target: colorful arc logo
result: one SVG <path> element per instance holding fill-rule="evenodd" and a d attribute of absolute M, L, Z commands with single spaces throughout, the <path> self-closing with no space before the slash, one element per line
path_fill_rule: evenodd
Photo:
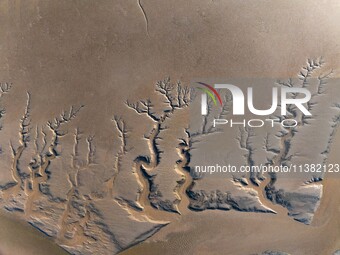
<path fill-rule="evenodd" d="M 201 82 L 196 82 L 199 84 L 204 86 L 204 88 L 202 88 L 198 87 L 198 89 L 206 93 L 213 101 L 216 106 L 217 104 L 217 102 L 215 96 L 216 96 L 221 106 L 222 106 L 222 102 L 221 98 L 219 94 L 211 85 Z"/>

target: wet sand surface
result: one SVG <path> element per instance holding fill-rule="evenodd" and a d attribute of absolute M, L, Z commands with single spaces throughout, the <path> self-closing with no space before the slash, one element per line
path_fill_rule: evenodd
<path fill-rule="evenodd" d="M 189 1 L 181 5 L 176 1 L 103 1 L 99 4 L 83 2 L 33 0 L 35 1 L 1 1 L 0 6 L 1 33 L 0 44 L 0 74 L 2 81 L 13 82 L 13 96 L 5 101 L 7 115 L 5 123 L 9 130 L 4 137 L 17 137 L 19 119 L 22 115 L 27 91 L 32 92 L 33 123 L 43 124 L 71 105 L 86 104 L 86 110 L 69 129 L 69 144 L 73 144 L 73 128 L 79 127 L 85 136 L 95 134 L 98 153 L 105 164 L 111 157 L 103 155 L 113 155 L 112 148 L 118 150 L 120 140 L 113 136 L 112 117 L 123 115 L 129 122 L 131 110 L 124 105 L 125 99 L 134 102 L 142 99 L 155 98 L 154 82 L 170 75 L 174 81 L 178 79 L 188 85 L 192 79 L 201 77 L 293 77 L 306 59 L 323 56 L 338 76 L 338 63 L 340 48 L 338 22 L 340 5 L 338 1 L 294 1 L 279 1 L 273 4 L 266 1 L 250 1 L 246 4 L 236 1 Z M 143 212 L 118 207 L 124 216 L 112 228 L 122 239 L 133 236 L 146 225 L 151 225 L 148 220 L 171 222 L 150 239 L 120 253 L 125 254 L 250 254 L 271 250 L 279 250 L 294 254 L 330 254 L 340 248 L 339 235 L 340 178 L 336 179 L 326 178 L 322 183 L 324 187 L 322 200 L 312 224 L 308 226 L 288 218 L 286 209 L 267 200 L 260 188 L 256 188 L 264 205 L 270 205 L 278 214 L 271 214 L 213 210 L 195 212 L 188 210 L 189 198 L 184 195 L 178 207 L 182 215 L 156 210 L 150 205 L 147 192 L 150 184 L 137 171 L 137 176 L 144 190 L 139 201 L 145 207 Z M 67 254 L 50 239 L 27 223 L 17 220 L 17 215 L 9 216 L 3 212 L 0 216 L 0 255 L 52 254 Z M 67 176 L 60 167 L 55 166 L 59 175 L 50 179 L 57 187 L 54 192 L 63 195 L 64 187 L 68 188 Z M 340 151 L 340 131 L 333 144 L 329 162 L 339 163 L 337 155 Z M 116 187 L 117 197 L 122 192 L 128 196 L 136 193 L 136 183 Z M 104 246 L 100 241 L 105 240 L 105 232 L 98 232 L 92 246 L 97 251 Z M 107 215 L 107 223 L 116 222 L 116 210 L 102 206 Z M 115 183 L 119 184 L 136 179 L 134 175 L 125 175 Z M 187 181 L 179 190 L 179 194 L 184 194 L 191 181 Z M 145 140 L 128 140 L 128 146 L 134 146 Z M 136 129 L 149 129 L 148 122 L 130 132 L 135 136 Z M 99 205 L 117 205 L 114 200 L 106 200 Z M 86 189 L 94 178 L 89 174 L 84 185 Z M 62 225 L 66 220 L 69 208 L 62 216 Z M 27 204 L 37 200 L 34 192 Z M 140 123 L 128 122 L 129 133 L 132 126 Z M 28 206 L 28 220 L 34 207 Z M 124 221 L 129 222 L 131 230 L 123 225 Z M 149 154 L 148 147 L 144 147 L 143 154 Z M 89 173 L 96 173 L 97 169 L 89 169 Z M 189 175 L 184 172 L 185 177 L 189 180 Z M 77 216 L 71 211 L 71 218 Z M 126 211 L 134 217 L 128 217 Z M 54 216 L 60 216 L 57 211 Z"/>
<path fill-rule="evenodd" d="M 284 251 L 295 255 L 304 254 L 316 255 L 325 254 L 332 254 L 335 250 L 340 249 L 340 178 L 326 177 L 323 183 L 323 196 L 319 207 L 311 225 L 305 225 L 293 220 L 284 213 L 285 209 L 283 208 L 276 214 L 271 214 L 253 213 L 230 211 L 208 211 L 197 213 L 192 213 L 188 212 L 175 222 L 171 223 L 167 228 L 163 229 L 148 241 L 131 248 L 121 253 L 125 255 L 150 254 L 182 254 L 184 250 L 188 254 L 221 254 L 222 249 L 225 254 L 245 255 L 262 252 L 268 250 Z M 340 150 L 340 132 L 337 132 L 328 163 L 339 163 L 338 158 L 338 154 Z"/>
<path fill-rule="evenodd" d="M 64 255 L 69 254 L 48 238 L 42 233 L 35 229 L 27 223 L 23 221 L 17 219 L 12 215 L 10 215 L 4 211 L 0 211 L 0 255 L 44 255 L 48 254 L 51 255 Z"/>

